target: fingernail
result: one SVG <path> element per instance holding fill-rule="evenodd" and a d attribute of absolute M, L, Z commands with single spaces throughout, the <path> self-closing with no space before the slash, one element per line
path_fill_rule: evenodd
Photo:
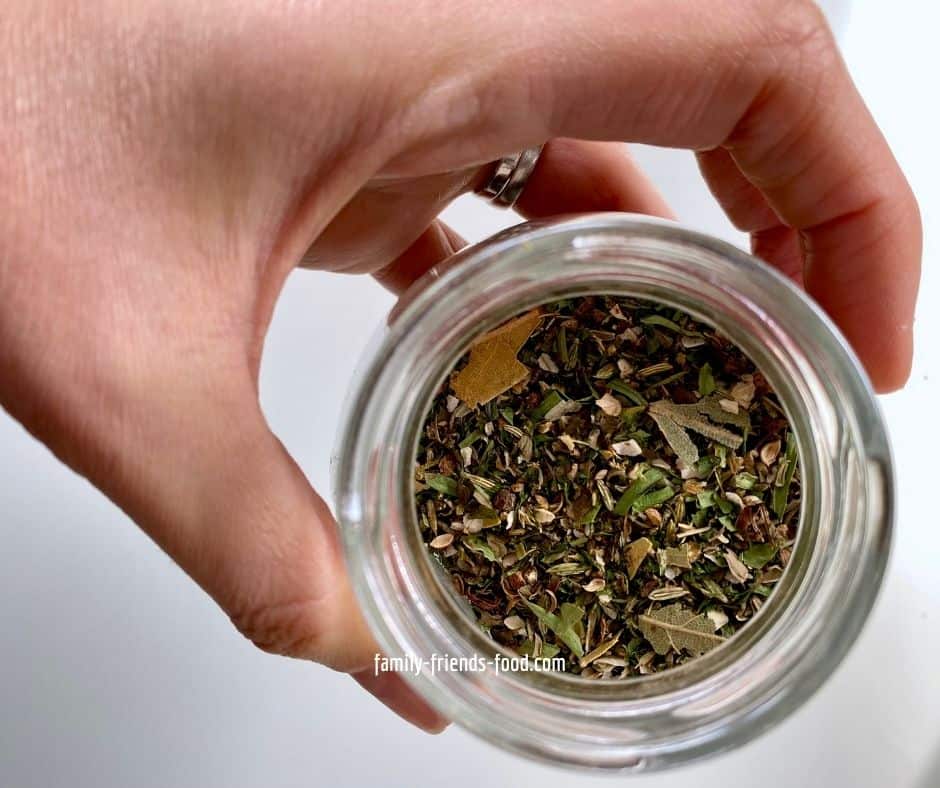
<path fill-rule="evenodd" d="M 351 675 L 359 684 L 399 716 L 417 727 L 431 734 L 439 734 L 448 727 L 449 721 L 440 715 L 414 692 L 406 682 L 395 672 L 380 672 L 377 676 L 371 668 Z"/>

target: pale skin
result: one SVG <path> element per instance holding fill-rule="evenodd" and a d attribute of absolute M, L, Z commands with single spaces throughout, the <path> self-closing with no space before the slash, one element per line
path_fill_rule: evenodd
<path fill-rule="evenodd" d="M 627 210 L 668 216 L 669 209 L 614 141 L 634 141 L 693 149 L 712 191 L 737 226 L 751 233 L 755 252 L 802 284 L 842 328 L 880 392 L 899 388 L 909 375 L 921 245 L 919 214 L 909 186 L 854 87 L 818 10 L 805 0 L 599 0 L 595 2 L 320 2 L 125 0 L 9 0 L 0 20 L 0 403 L 61 459 L 107 494 L 215 600 L 244 635 L 265 650 L 317 661 L 350 674 L 402 716 L 429 731 L 446 724 L 393 674 L 372 675 L 376 646 L 361 618 L 344 571 L 333 516 L 266 424 L 258 403 L 258 371 L 266 329 L 286 276 L 298 265 L 373 275 L 397 292 L 464 242 L 435 218 L 451 198 L 486 179 L 486 164 L 503 154 L 551 139 L 518 207 L 528 217 L 583 210 Z"/>

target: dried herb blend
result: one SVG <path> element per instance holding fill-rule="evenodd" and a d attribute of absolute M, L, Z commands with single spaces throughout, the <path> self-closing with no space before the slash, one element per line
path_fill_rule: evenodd
<path fill-rule="evenodd" d="M 432 403 L 416 455 L 415 498 L 423 539 L 491 638 L 520 654 L 535 657 L 565 657 L 568 671 L 595 678 L 616 678 L 662 671 L 702 654 L 729 638 L 758 610 L 784 572 L 795 539 L 800 507 L 800 484 L 796 445 L 783 411 L 763 376 L 741 350 L 709 327 L 672 308 L 626 297 L 592 296 L 561 300 L 518 317 L 481 338 L 459 363 Z"/>

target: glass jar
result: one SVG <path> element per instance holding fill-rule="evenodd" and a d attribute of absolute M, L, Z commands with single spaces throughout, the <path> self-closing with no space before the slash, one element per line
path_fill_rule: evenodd
<path fill-rule="evenodd" d="M 884 423 L 864 372 L 835 326 L 800 290 L 768 266 L 728 244 L 669 222 L 621 214 L 597 214 L 519 225 L 462 251 L 421 278 L 395 309 L 356 378 L 334 461 L 335 500 L 351 576 L 367 619 L 386 655 L 424 660 L 420 674 L 407 676 L 417 691 L 448 718 L 503 748 L 552 762 L 606 769 L 653 770 L 679 764 L 743 744 L 785 717 L 807 699 L 835 669 L 859 633 L 879 589 L 889 551 L 893 516 L 893 474 Z M 660 674 L 599 682 L 561 673 L 430 669 L 432 655 L 445 655 L 476 667 L 506 653 L 477 627 L 422 544 L 413 503 L 414 459 L 423 421 L 433 395 L 474 338 L 512 316 L 545 302 L 594 292 L 647 298 L 677 307 L 720 330 L 751 357 L 775 389 L 795 431 L 802 470 L 802 513 L 793 556 L 775 591 L 744 629 L 708 654 Z"/>

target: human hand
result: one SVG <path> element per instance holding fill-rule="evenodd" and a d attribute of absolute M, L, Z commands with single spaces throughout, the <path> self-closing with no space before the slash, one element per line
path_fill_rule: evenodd
<path fill-rule="evenodd" d="M 270 431 L 258 404 L 257 378 L 264 337 L 283 280 L 300 260 L 321 269 L 372 273 L 398 291 L 462 242 L 434 219 L 450 198 L 485 179 L 485 162 L 550 138 L 627 140 L 694 149 L 712 189 L 736 225 L 752 233 L 756 252 L 804 284 L 846 333 L 881 391 L 900 387 L 910 371 L 912 314 L 919 273 L 920 223 L 912 193 L 851 83 L 818 10 L 805 0 L 695 3 L 673 0 L 552 4 L 412 2 L 298 3 L 223 0 L 205 7 L 187 0 L 11 2 L 0 27 L 0 402 L 59 457 L 110 496 L 217 601 L 245 635 L 265 650 L 316 660 L 351 674 L 401 714 L 429 730 L 444 723 L 392 674 L 370 675 L 375 647 L 347 585 L 331 513 Z M 557 139 L 548 145 L 518 207 L 527 216 L 590 210 L 669 211 L 618 148 L 608 143 Z"/>

